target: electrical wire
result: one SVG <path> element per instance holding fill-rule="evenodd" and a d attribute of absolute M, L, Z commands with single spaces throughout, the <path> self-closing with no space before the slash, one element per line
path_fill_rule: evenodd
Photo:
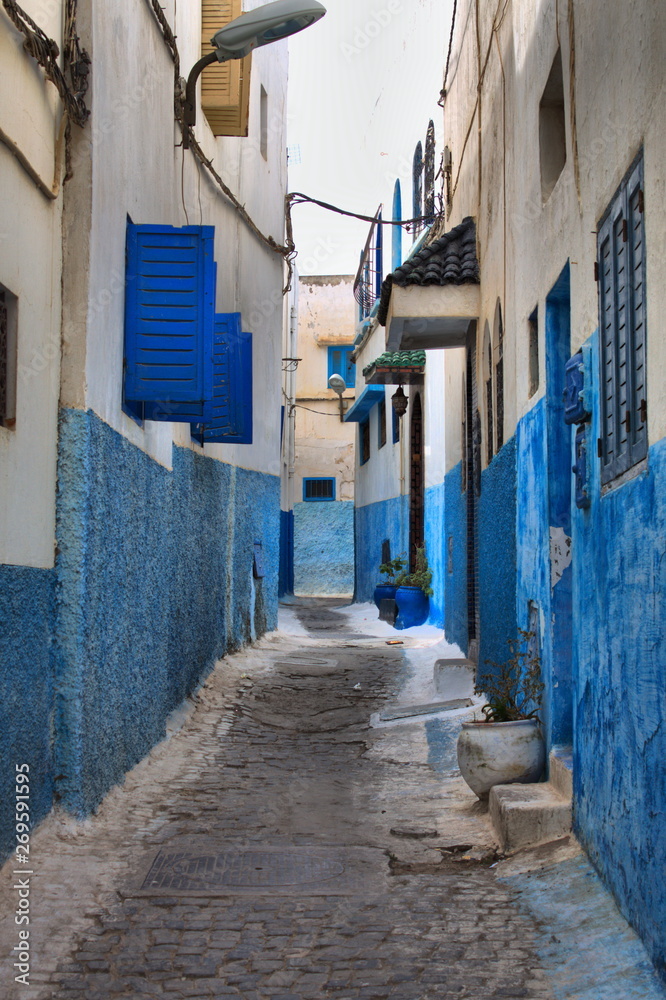
<path fill-rule="evenodd" d="M 452 51 L 455 25 L 456 21 L 457 7 L 458 0 L 454 0 L 451 28 L 449 40 L 448 50 L 445 70 L 443 86 L 438 103 L 440 107 L 444 107 L 447 92 L 446 88 Z"/>
<path fill-rule="evenodd" d="M 80 47 L 80 41 L 76 31 L 76 0 L 67 0 L 65 15 L 65 30 L 64 53 L 65 73 L 60 67 L 58 60 L 60 53 L 59 47 L 19 5 L 15 0 L 0 0 L 8 16 L 14 25 L 25 37 L 24 48 L 44 70 L 46 76 L 56 88 L 62 100 L 70 120 L 83 127 L 88 119 L 90 112 L 86 106 L 84 98 L 88 88 L 88 79 L 90 60 L 88 53 Z M 70 76 L 71 86 L 67 79 L 65 72 Z"/>

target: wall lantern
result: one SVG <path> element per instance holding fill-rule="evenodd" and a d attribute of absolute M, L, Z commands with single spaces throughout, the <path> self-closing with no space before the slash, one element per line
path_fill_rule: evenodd
<path fill-rule="evenodd" d="M 196 124 L 196 84 L 203 69 L 217 61 L 222 62 L 243 58 L 254 49 L 280 40 L 298 32 L 318 21 L 326 12 L 326 8 L 314 0 L 275 0 L 275 1 L 242 14 L 218 31 L 210 41 L 215 50 L 205 56 L 194 65 L 188 77 L 183 112 L 183 148 L 189 148 L 189 130 Z"/>
<path fill-rule="evenodd" d="M 408 402 L 401 384 L 391 398 L 392 407 L 399 419 L 406 413 Z"/>

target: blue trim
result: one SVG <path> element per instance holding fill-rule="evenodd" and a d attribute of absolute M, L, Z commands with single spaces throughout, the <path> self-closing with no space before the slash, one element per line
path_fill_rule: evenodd
<path fill-rule="evenodd" d="M 348 388 L 352 388 L 355 384 L 355 364 L 349 360 L 354 349 L 354 344 L 341 346 L 328 346 L 328 376 L 329 380 L 333 374 L 337 374 L 343 377 Z"/>
<path fill-rule="evenodd" d="M 303 502 L 328 502 L 335 501 L 336 497 L 336 481 L 335 477 L 308 477 L 303 479 Z M 306 484 L 313 482 L 330 482 L 332 485 L 332 495 L 329 497 L 308 497 L 306 494 L 307 491 Z"/>
<path fill-rule="evenodd" d="M 366 420 L 373 406 L 385 397 L 385 387 L 382 385 L 368 385 L 363 391 L 354 404 L 347 412 L 344 418 L 345 422 L 356 422 L 360 423 Z"/>

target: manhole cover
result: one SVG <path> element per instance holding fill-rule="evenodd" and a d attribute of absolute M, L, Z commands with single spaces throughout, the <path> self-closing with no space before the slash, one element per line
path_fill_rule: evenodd
<path fill-rule="evenodd" d="M 157 856 L 142 886 L 147 889 L 209 889 L 215 887 L 272 887 L 305 885 L 329 880 L 343 874 L 346 868 L 340 862 L 316 855 L 303 855 L 296 852 L 271 852 L 247 850 L 248 851 L 194 855 L 181 852 L 172 853 L 162 852 Z"/>
<path fill-rule="evenodd" d="M 382 852 L 374 849 L 321 846 L 226 846 L 208 837 L 180 838 L 166 846 L 143 867 L 142 875 L 120 892 L 130 897 L 179 893 L 204 896 L 262 894 L 297 895 L 346 895 L 369 891 L 384 880 L 385 860 Z"/>

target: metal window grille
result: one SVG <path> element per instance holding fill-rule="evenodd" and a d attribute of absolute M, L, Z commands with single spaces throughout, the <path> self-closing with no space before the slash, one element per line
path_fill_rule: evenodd
<path fill-rule="evenodd" d="M 426 136 L 424 170 L 424 203 L 423 210 L 424 220 L 423 227 L 433 223 L 435 216 L 435 131 L 432 119 L 429 123 Z"/>
<path fill-rule="evenodd" d="M 370 430 L 369 421 L 367 420 L 360 425 L 361 449 L 361 464 L 365 464 L 370 458 Z"/>
<path fill-rule="evenodd" d="M 421 142 L 419 141 L 416 146 L 413 159 L 412 174 L 413 190 L 412 188 L 413 200 L 412 218 L 416 219 L 420 219 L 422 215 L 423 199 L 423 151 Z M 423 222 L 415 222 L 412 226 L 412 230 L 415 236 L 423 227 Z"/>
<path fill-rule="evenodd" d="M 304 479 L 304 500 L 334 500 L 335 496 L 335 479 L 331 478 L 312 478 L 308 479 Z"/>
<path fill-rule="evenodd" d="M 365 246 L 361 255 L 359 266 L 354 283 L 354 296 L 359 305 L 360 319 L 365 319 L 370 313 L 376 301 L 380 295 L 383 278 L 383 243 L 382 206 L 380 205 L 369 231 Z"/>

